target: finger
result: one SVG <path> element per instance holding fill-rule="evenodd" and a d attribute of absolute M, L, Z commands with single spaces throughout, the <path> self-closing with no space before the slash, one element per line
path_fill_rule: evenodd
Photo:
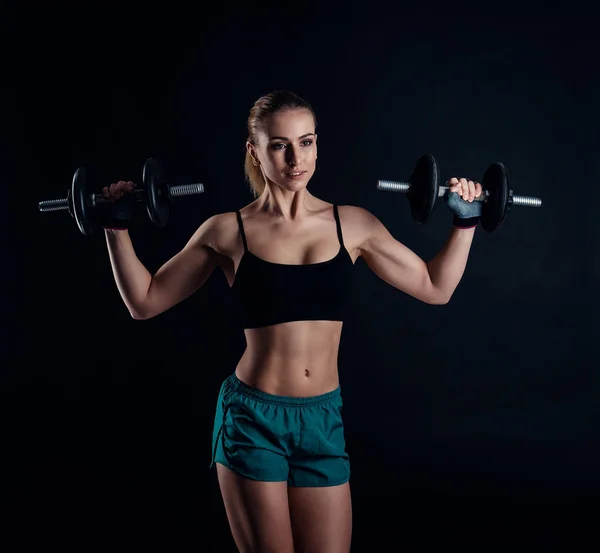
<path fill-rule="evenodd" d="M 449 192 L 456 192 L 459 188 L 459 182 L 457 178 L 453 177 L 447 181 L 447 184 L 450 188 Z"/>
<path fill-rule="evenodd" d="M 123 185 L 121 181 L 120 180 L 117 184 L 116 182 L 113 192 L 113 197 L 116 201 L 117 200 L 123 195 Z"/>
<path fill-rule="evenodd" d="M 133 192 L 135 188 L 135 184 L 131 181 L 127 181 L 126 186 L 126 188 L 128 192 Z"/>
<path fill-rule="evenodd" d="M 477 198 L 481 196 L 482 192 L 483 191 L 482 186 L 479 182 L 475 181 L 475 197 Z"/>
<path fill-rule="evenodd" d="M 472 202 L 475 196 L 475 186 L 473 181 L 472 180 L 468 180 L 468 202 Z"/>
<path fill-rule="evenodd" d="M 460 194 L 464 200 L 467 200 L 469 195 L 468 183 L 466 178 L 461 178 L 460 180 L 461 190 Z"/>
<path fill-rule="evenodd" d="M 113 202 L 116 198 L 117 188 L 117 183 L 113 183 L 109 186 L 108 191 L 108 199 Z"/>
<path fill-rule="evenodd" d="M 109 190 L 108 186 L 104 186 L 102 189 L 102 195 L 107 198 L 109 195 Z"/>
<path fill-rule="evenodd" d="M 130 191 L 129 188 L 128 181 L 119 181 L 118 184 L 118 197 L 121 198 L 125 193 Z"/>

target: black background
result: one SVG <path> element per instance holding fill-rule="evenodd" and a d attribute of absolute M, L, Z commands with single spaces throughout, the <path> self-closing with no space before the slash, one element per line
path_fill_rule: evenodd
<path fill-rule="evenodd" d="M 359 284 L 343 334 L 339 360 L 348 450 L 351 456 L 354 517 L 353 552 L 475 545 L 481 550 L 512 550 L 518 545 L 557 545 L 566 552 L 598 545 L 598 353 L 599 226 L 596 218 L 598 129 L 597 19 L 583 12 L 510 10 L 489 4 L 489 12 L 441 13 L 430 7 L 383 12 L 373 7 L 309 10 L 307 5 L 248 4 L 240 7 L 143 8 L 125 15 L 112 6 L 32 9 L 4 20 L 3 121 L 4 196 L 4 360 L 2 368 L 2 533 L 5 551 L 35 550 L 52 545 L 64 551 L 235 551 L 210 460 L 214 409 L 220 382 L 233 371 L 245 344 L 238 313 L 220 271 L 192 298 L 148 322 L 131 319 L 114 286 L 103 235 L 82 236 L 67 213 L 38 213 L 37 201 L 65 196 L 75 168 L 86 166 L 94 189 L 124 177 L 139 182 L 144 159 L 156 156 L 172 183 L 203 182 L 206 194 L 175 204 L 167 228 L 157 228 L 140 214 L 131 233 L 139 257 L 152 272 L 181 248 L 197 227 L 212 214 L 237 209 L 253 200 L 242 176 L 247 113 L 259 95 L 289 87 L 312 103 L 319 122 L 319 162 L 309 190 L 329 202 L 362 206 L 378 216 L 396 238 L 427 260 L 434 256 L 449 235 L 451 215 L 441 201 L 427 226 L 413 224 L 406 200 L 375 190 L 377 179 L 407 179 L 418 155 L 434 153 L 444 179 L 458 175 L 480 180 L 489 163 L 500 160 L 508 167 L 514 192 L 544 198 L 542 209 L 513 209 L 503 226 L 492 234 L 477 230 L 466 272 L 449 305 L 433 307 L 404 295 L 377 278 L 361 260 L 356 266 Z"/>

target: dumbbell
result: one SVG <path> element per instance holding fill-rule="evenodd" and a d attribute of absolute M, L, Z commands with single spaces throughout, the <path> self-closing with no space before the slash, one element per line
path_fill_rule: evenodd
<path fill-rule="evenodd" d="M 420 157 L 408 182 L 399 182 L 384 180 L 379 180 L 376 188 L 380 190 L 405 193 L 409 202 L 413 219 L 419 223 L 423 224 L 427 222 L 433 210 L 437 198 L 446 194 L 450 187 L 439 185 L 439 169 L 436 159 L 431 155 L 427 154 Z M 501 226 L 512 206 L 541 207 L 542 203 L 542 198 L 514 195 L 510 188 L 509 175 L 505 166 L 501 163 L 493 163 L 487 169 L 481 182 L 483 190 L 481 195 L 473 200 L 483 202 L 480 224 L 488 232 L 493 232 Z"/>
<path fill-rule="evenodd" d="M 168 220 L 173 197 L 187 196 L 204 193 L 204 185 L 199 183 L 171 186 L 165 181 L 162 170 L 155 158 L 148 158 L 143 166 L 142 179 L 142 187 L 135 190 L 133 194 L 137 202 L 144 203 L 150 220 L 160 227 L 165 226 Z M 85 235 L 92 235 L 96 225 L 97 215 L 96 210 L 101 207 L 112 203 L 101 194 L 90 193 L 88 184 L 87 173 L 84 167 L 79 167 L 75 172 L 66 198 L 39 202 L 38 207 L 40 212 L 61 211 L 67 211 L 74 218 L 81 233 Z"/>

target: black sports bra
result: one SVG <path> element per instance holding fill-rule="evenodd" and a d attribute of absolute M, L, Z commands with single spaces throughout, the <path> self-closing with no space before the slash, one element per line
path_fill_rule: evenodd
<path fill-rule="evenodd" d="M 347 296 L 351 291 L 353 262 L 344 245 L 337 205 L 333 207 L 340 247 L 338 254 L 330 260 L 312 264 L 296 265 L 282 264 L 266 261 L 249 252 L 240 211 L 236 212 L 239 227 L 244 247 L 244 253 L 238 267 L 232 288 L 241 308 L 244 329 L 264 327 L 290 321 L 321 320 L 344 321 Z"/>

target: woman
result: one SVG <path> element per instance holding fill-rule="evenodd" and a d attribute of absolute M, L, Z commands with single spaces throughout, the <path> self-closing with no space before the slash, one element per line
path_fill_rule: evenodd
<path fill-rule="evenodd" d="M 111 220 L 104 221 L 111 264 L 119 292 L 134 319 L 152 318 L 190 296 L 204 284 L 216 267 L 220 267 L 241 305 L 247 346 L 234 372 L 222 384 L 217 405 L 213 437 L 213 459 L 233 537 L 241 553 L 347 553 L 350 549 L 352 522 L 349 461 L 345 449 L 337 359 L 346 302 L 351 291 L 353 265 L 360 256 L 375 274 L 394 287 L 428 304 L 447 304 L 463 275 L 481 207 L 474 199 L 481 194 L 481 184 L 464 179 L 450 179 L 452 201 L 445 200 L 455 215 L 450 237 L 438 255 L 427 263 L 391 236 L 381 222 L 364 208 L 332 205 L 312 195 L 306 188 L 316 168 L 317 152 L 316 118 L 310 104 L 290 91 L 278 91 L 260 98 L 250 110 L 245 169 L 256 200 L 236 212 L 218 214 L 205 221 L 179 253 L 151 275 L 137 258 L 126 228 L 131 211 L 125 201 L 117 202 Z M 114 201 L 133 188 L 133 183 L 121 181 L 103 190 Z"/>

